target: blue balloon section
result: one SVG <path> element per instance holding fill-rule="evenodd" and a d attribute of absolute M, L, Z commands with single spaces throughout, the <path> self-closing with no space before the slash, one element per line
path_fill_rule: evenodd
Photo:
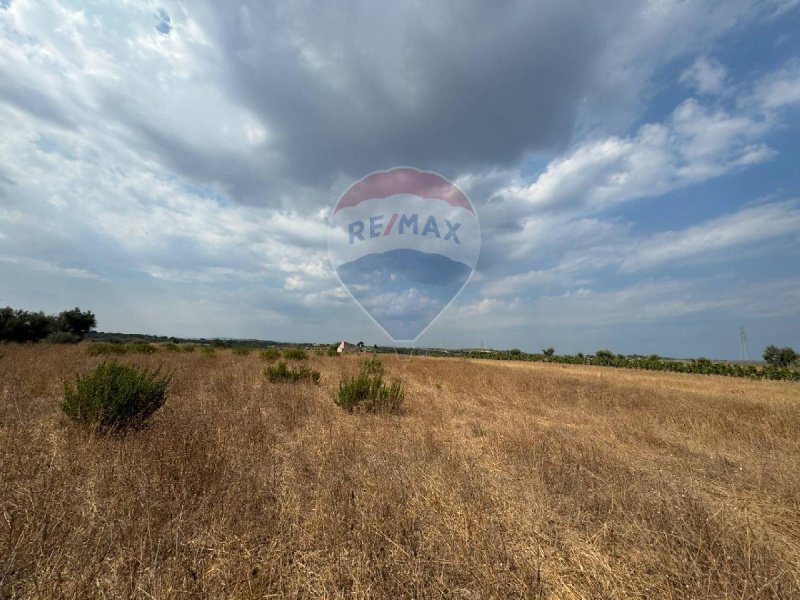
<path fill-rule="evenodd" d="M 339 277 L 353 296 L 378 323 L 396 340 L 414 340 L 453 299 L 470 277 L 473 268 L 439 254 L 432 254 L 410 249 L 397 249 L 383 253 L 369 254 L 348 263 L 342 264 L 337 270 Z"/>

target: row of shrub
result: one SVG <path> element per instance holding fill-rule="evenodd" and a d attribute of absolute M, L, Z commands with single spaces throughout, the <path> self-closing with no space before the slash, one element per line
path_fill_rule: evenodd
<path fill-rule="evenodd" d="M 87 345 L 87 353 L 92 356 L 107 355 L 140 354 L 151 354 L 161 351 L 180 353 L 191 353 L 199 350 L 205 354 L 214 355 L 216 350 L 215 346 L 184 343 L 180 344 L 170 343 L 159 345 L 146 342 L 131 342 L 127 343 L 117 342 L 92 342 Z M 268 348 L 259 352 L 262 359 L 271 362 L 283 357 L 288 360 L 304 360 L 308 358 L 307 352 L 297 348 L 288 348 L 282 352 L 274 348 Z M 234 355 L 248 355 L 253 351 L 253 347 L 238 346 L 231 348 Z"/>
<path fill-rule="evenodd" d="M 106 359 L 89 373 L 76 375 L 74 382 L 64 382 L 64 400 L 61 405 L 62 410 L 69 418 L 102 432 L 117 432 L 141 427 L 166 402 L 168 390 L 173 374 L 121 363 L 114 359 Z M 380 360 L 373 358 L 363 361 L 357 375 L 344 378 L 340 383 L 334 402 L 349 412 L 365 412 L 396 413 L 400 411 L 404 397 L 403 385 L 398 379 L 386 384 L 383 379 L 384 369 Z M 290 367 L 284 359 L 265 368 L 265 374 L 269 381 L 275 383 L 290 383 L 307 382 L 318 384 L 321 378 L 321 373 L 305 365 Z"/>
<path fill-rule="evenodd" d="M 669 360 L 653 355 L 646 357 L 630 357 L 619 354 L 615 354 L 608 350 L 599 350 L 593 355 L 557 355 L 548 349 L 542 353 L 529 354 L 514 349 L 509 351 L 494 351 L 490 352 L 476 351 L 467 352 L 461 355 L 469 358 L 503 360 L 510 360 L 572 364 L 595 365 L 622 368 L 689 373 L 758 379 L 800 381 L 800 370 L 789 367 L 773 365 L 762 366 L 733 363 L 714 362 L 706 358 L 700 358 L 687 361 Z"/>

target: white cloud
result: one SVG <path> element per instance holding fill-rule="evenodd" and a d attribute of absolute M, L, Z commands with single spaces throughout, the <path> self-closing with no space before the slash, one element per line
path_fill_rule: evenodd
<path fill-rule="evenodd" d="M 550 162 L 544 172 L 529 185 L 519 180 L 498 190 L 497 195 L 510 200 L 524 203 L 532 209 L 578 209 L 601 210 L 617 204 L 641 198 L 661 195 L 678 188 L 709 179 L 742 167 L 766 161 L 774 156 L 774 151 L 758 140 L 770 130 L 773 121 L 746 114 L 733 114 L 721 109 L 710 109 L 694 99 L 688 99 L 680 104 L 664 124 L 653 123 L 644 125 L 633 135 L 628 137 L 614 136 L 582 143 L 569 153 Z"/>
<path fill-rule="evenodd" d="M 800 234 L 800 207 L 796 201 L 749 207 L 732 214 L 722 216 L 699 225 L 689 227 L 681 231 L 660 233 L 639 241 L 622 260 L 621 269 L 628 272 L 649 268 L 668 263 L 718 257 L 720 251 L 778 238 L 790 234 Z"/>
<path fill-rule="evenodd" d="M 102 280 L 103 278 L 96 274 L 86 269 L 74 267 L 67 267 L 51 262 L 36 258 L 20 256 L 6 256 L 0 255 L 0 262 L 12 265 L 19 266 L 44 272 L 52 275 L 72 278 L 83 279 Z"/>
<path fill-rule="evenodd" d="M 567 244 L 553 265 L 543 261 L 540 267 L 520 273 L 490 278 L 482 286 L 483 292 L 491 296 L 515 297 L 521 294 L 535 295 L 537 291 L 552 285 L 561 286 L 581 285 L 598 280 L 598 274 L 646 272 L 667 264 L 678 265 L 695 265 L 728 259 L 732 250 L 752 252 L 763 248 L 764 243 L 785 238 L 794 234 L 796 240 L 800 240 L 800 204 L 795 200 L 751 206 L 677 231 L 668 231 L 647 235 L 635 235 L 625 228 L 617 227 L 605 230 L 613 235 L 596 235 L 588 245 L 571 248 Z M 549 237 L 539 241 L 545 245 L 560 236 L 562 231 L 568 235 L 580 226 L 566 218 L 550 221 Z M 586 226 L 596 223 L 601 230 L 605 227 L 601 221 L 590 222 Z"/>
<path fill-rule="evenodd" d="M 681 74 L 679 81 L 692 87 L 702 94 L 720 94 L 725 88 L 727 73 L 726 69 L 718 62 L 712 59 L 705 57 L 698 57 L 692 65 Z"/>

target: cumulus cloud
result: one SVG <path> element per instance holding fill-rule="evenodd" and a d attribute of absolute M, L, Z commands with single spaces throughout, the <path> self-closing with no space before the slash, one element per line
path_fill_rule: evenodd
<path fill-rule="evenodd" d="M 544 172 L 530 184 L 518 181 L 498 190 L 496 194 L 502 198 L 527 204 L 532 208 L 562 210 L 581 208 L 598 210 L 635 199 L 662 195 L 675 189 L 716 177 L 740 168 L 769 160 L 776 152 L 760 140 L 775 124 L 769 116 L 744 112 L 730 112 L 720 108 L 711 108 L 691 98 L 681 102 L 665 123 L 651 123 L 641 126 L 635 134 L 627 137 L 611 136 L 603 139 L 584 142 L 568 153 L 550 162 Z"/>

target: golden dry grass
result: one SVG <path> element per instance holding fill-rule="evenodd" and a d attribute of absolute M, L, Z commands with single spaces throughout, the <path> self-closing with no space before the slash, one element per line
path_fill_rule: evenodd
<path fill-rule="evenodd" d="M 258 598 L 263 597 L 408 597 L 705 598 L 800 597 L 800 384 L 543 364 L 387 357 L 387 373 L 407 380 L 405 413 L 398 416 L 347 415 L 331 400 L 340 376 L 357 370 L 357 356 L 310 359 L 323 374 L 321 385 L 269 384 L 257 353 L 246 356 L 161 353 L 121 358 L 136 364 L 176 368 L 171 397 L 148 429 L 120 438 L 92 437 L 59 412 L 63 379 L 99 363 L 81 348 L 5 346 L 0 355 L 0 597 Z"/>

